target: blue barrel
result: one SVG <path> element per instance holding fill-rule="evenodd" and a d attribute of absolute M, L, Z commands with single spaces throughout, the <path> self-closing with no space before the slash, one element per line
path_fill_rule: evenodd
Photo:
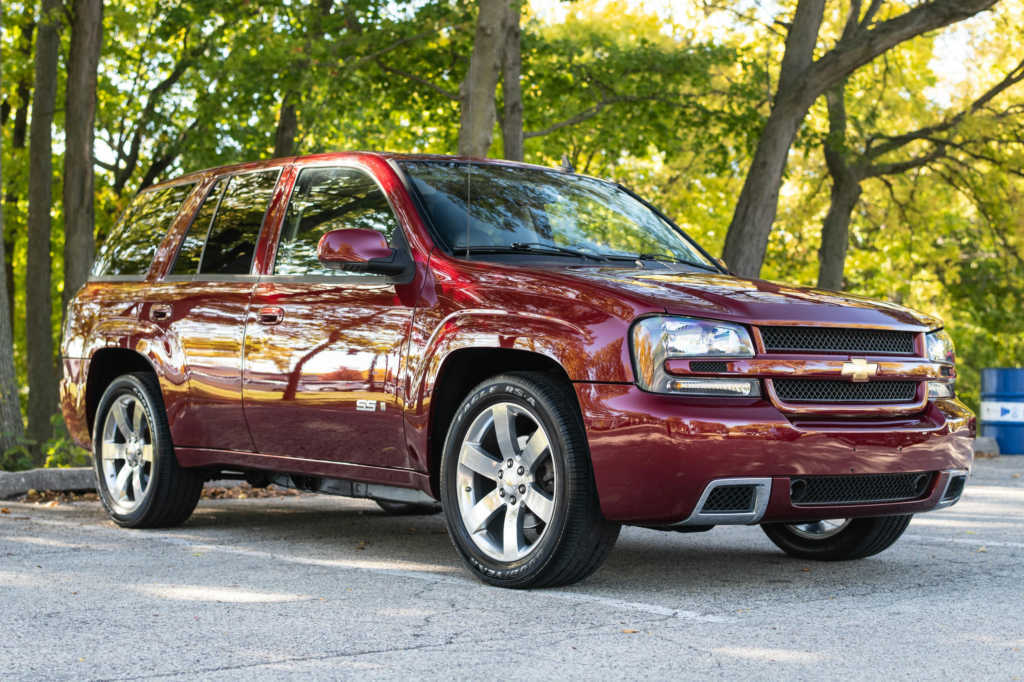
<path fill-rule="evenodd" d="M 997 440 L 1001 453 L 1011 455 L 1024 455 L 1024 368 L 988 368 L 982 370 L 981 393 L 981 435 L 993 437 Z"/>

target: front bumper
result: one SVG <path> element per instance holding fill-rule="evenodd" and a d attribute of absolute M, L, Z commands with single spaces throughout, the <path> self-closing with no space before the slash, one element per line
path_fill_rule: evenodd
<path fill-rule="evenodd" d="M 789 418 L 766 400 L 691 399 L 647 393 L 630 384 L 575 384 L 588 439 L 602 512 L 609 520 L 666 526 L 689 520 L 711 481 L 726 478 L 770 479 L 771 483 L 762 517 L 747 522 L 797 521 L 830 518 L 916 513 L 939 507 L 952 470 L 970 470 L 973 457 L 971 445 L 975 429 L 974 415 L 958 400 L 929 401 L 921 414 L 902 417 L 868 418 Z M 923 496 L 907 502 L 803 506 L 794 505 L 789 498 L 789 477 L 903 473 L 908 472 L 937 472 Z"/>

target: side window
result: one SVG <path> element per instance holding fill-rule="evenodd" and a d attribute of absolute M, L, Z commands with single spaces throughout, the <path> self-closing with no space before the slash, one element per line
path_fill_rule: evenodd
<path fill-rule="evenodd" d="M 274 271 L 275 275 L 325 275 L 350 276 L 356 274 L 325 268 L 317 258 L 317 246 L 322 235 L 332 230 L 350 228 L 371 229 L 382 233 L 390 244 L 398 224 L 384 193 L 370 176 L 359 170 L 348 168 L 308 168 L 302 170 L 296 181 L 280 236 Z"/>
<path fill-rule="evenodd" d="M 249 274 L 256 242 L 280 171 L 275 169 L 271 171 L 252 172 L 233 176 L 228 180 L 208 233 L 199 270 L 200 274 Z"/>
<path fill-rule="evenodd" d="M 92 272 L 93 276 L 145 275 L 148 271 L 156 250 L 180 211 L 182 204 L 196 186 L 194 182 L 144 192 L 137 197 L 123 215 L 117 227 L 112 231 L 96 261 Z"/>
<path fill-rule="evenodd" d="M 227 183 L 219 179 L 213 185 L 185 235 L 179 249 L 171 274 L 180 275 L 193 275 L 198 273 L 204 246 L 211 222 L 215 213 L 224 188 Z"/>

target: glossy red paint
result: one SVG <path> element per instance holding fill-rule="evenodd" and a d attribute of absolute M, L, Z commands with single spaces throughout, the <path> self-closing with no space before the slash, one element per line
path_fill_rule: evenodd
<path fill-rule="evenodd" d="M 756 325 L 762 323 L 875 328 L 917 332 L 917 357 L 870 356 L 885 377 L 923 380 L 940 374 L 923 356 L 923 334 L 942 325 L 937 319 L 898 306 L 855 297 L 709 273 L 683 273 L 606 265 L 550 265 L 550 261 L 503 263 L 456 258 L 437 247 L 390 154 L 342 153 L 285 159 L 200 172 L 185 177 L 198 183 L 159 249 L 148 274 L 137 281 L 90 281 L 70 305 L 63 344 L 62 407 L 73 437 L 88 445 L 90 428 L 89 373 L 99 350 L 117 349 L 133 353 L 154 369 L 160 381 L 179 459 L 184 466 L 248 468 L 345 478 L 421 489 L 436 496 L 434 468 L 445 433 L 430 426 L 451 360 L 466 350 L 516 351 L 541 359 L 572 383 L 587 433 L 602 510 L 608 518 L 639 523 L 670 523 L 687 517 L 710 479 L 735 476 L 771 477 L 776 480 L 765 521 L 795 519 L 809 512 L 789 504 L 787 479 L 793 475 L 937 471 L 970 467 L 974 417 L 956 400 L 922 401 L 911 409 L 811 409 L 779 403 L 771 389 L 771 376 L 834 377 L 848 357 L 765 354 Z M 411 281 L 399 283 L 324 278 L 301 280 L 273 276 L 273 264 L 287 204 L 299 170 L 312 166 L 348 166 L 370 173 L 383 190 L 402 229 L 415 268 Z M 629 339 L 632 324 L 641 316 L 666 313 L 738 322 L 750 328 L 758 356 L 728 362 L 728 371 L 766 380 L 764 399 L 692 399 L 646 393 L 635 386 Z M 227 278 L 169 277 L 178 245 L 208 189 L 220 175 L 263 168 L 282 169 L 260 233 L 250 275 Z M 935 507 L 942 483 L 938 478 L 928 499 L 908 503 L 815 509 L 816 517 L 909 513 Z M 346 239 L 354 258 L 367 259 L 382 245 Z M 668 372 L 688 374 L 687 362 L 670 361 Z"/>
<path fill-rule="evenodd" d="M 329 265 L 357 264 L 366 263 L 371 260 L 391 258 L 393 252 L 382 234 L 373 230 L 357 229 L 338 229 L 325 233 L 318 243 L 317 254 L 320 261 Z"/>

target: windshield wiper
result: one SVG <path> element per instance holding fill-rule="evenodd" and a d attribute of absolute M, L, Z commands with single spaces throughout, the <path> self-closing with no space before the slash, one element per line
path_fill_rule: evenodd
<path fill-rule="evenodd" d="M 474 245 L 470 247 L 471 253 L 530 253 L 560 255 L 564 255 L 601 261 L 607 260 L 601 256 L 585 251 L 552 244 L 537 242 L 514 242 L 506 245 Z"/>
<path fill-rule="evenodd" d="M 687 265 L 714 272 L 718 272 L 718 269 L 712 266 L 702 264 L 665 254 L 657 253 L 640 253 L 636 254 L 603 254 L 606 258 L 611 260 L 650 261 L 681 264 Z"/>

